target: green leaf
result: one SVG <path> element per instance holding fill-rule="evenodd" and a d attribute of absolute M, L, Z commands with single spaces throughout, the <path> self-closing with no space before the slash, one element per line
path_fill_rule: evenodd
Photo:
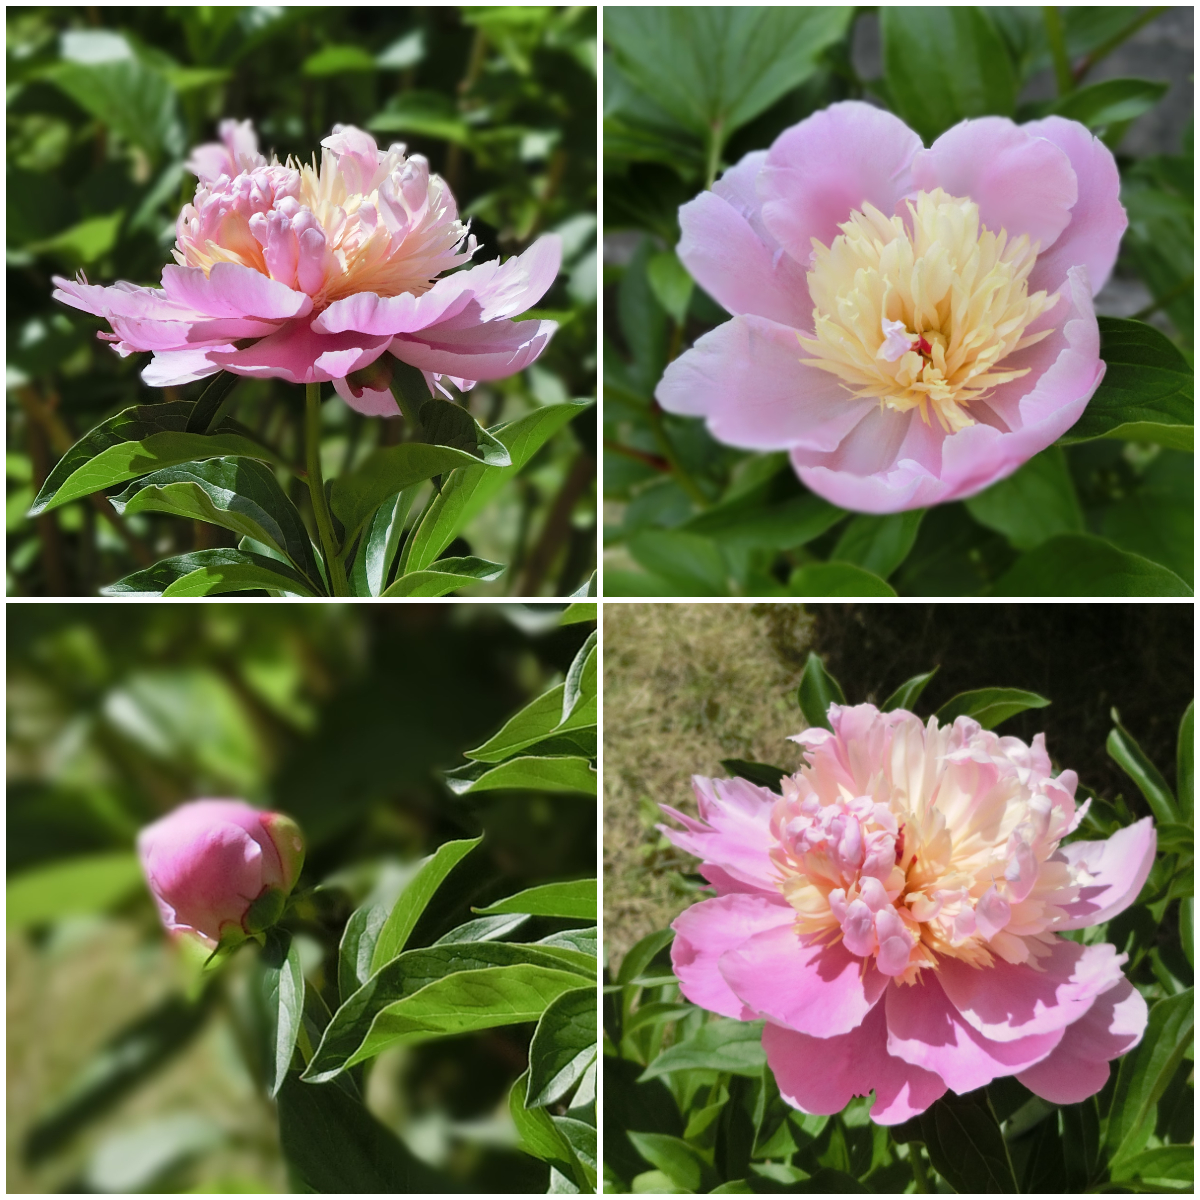
<path fill-rule="evenodd" d="M 170 465 L 228 454 L 242 454 L 259 459 L 269 458 L 269 451 L 233 433 L 191 434 L 185 432 L 195 403 L 179 401 L 129 408 L 93 428 L 70 449 L 50 472 L 28 515 L 35 516 L 100 489 Z"/>
<path fill-rule="evenodd" d="M 927 1148 L 933 1165 L 954 1190 L 963 1193 L 1014 1193 L 1019 1191 L 1003 1135 L 983 1088 L 964 1096 L 948 1092 L 917 1119 L 921 1137 Z"/>
<path fill-rule="evenodd" d="M 629 1139 L 643 1158 L 661 1171 L 675 1186 L 672 1190 L 693 1193 L 709 1190 L 703 1183 L 715 1183 L 712 1169 L 696 1149 L 683 1139 L 664 1134 L 627 1131 Z"/>
<path fill-rule="evenodd" d="M 471 129 L 463 119 L 451 98 L 438 92 L 416 90 L 404 92 L 393 97 L 381 111 L 367 120 L 366 127 L 372 131 L 386 133 L 399 132 L 441 140 L 465 146 L 471 143 Z"/>
<path fill-rule="evenodd" d="M 540 1018 L 529 1049 L 529 1078 L 526 1107 L 552 1105 L 565 1096 L 597 1058 L 597 994 L 595 985 L 563 993 L 549 1004 Z"/>
<path fill-rule="evenodd" d="M 648 7 L 611 7 L 604 12 L 604 34 L 627 78 L 684 128 L 704 137 L 714 133 L 722 143 L 731 133 L 761 113 L 812 75 L 822 52 L 845 34 L 852 12 L 850 8 L 696 7 Z"/>
<path fill-rule="evenodd" d="M 345 926 L 339 946 L 338 974 L 339 996 L 343 1003 L 370 978 L 372 958 L 379 934 L 390 915 L 391 905 L 371 901 L 363 904 L 352 913 Z"/>
<path fill-rule="evenodd" d="M 1032 692 L 1013 688 L 986 688 L 959 693 L 948 701 L 936 712 L 935 717 L 939 724 L 951 724 L 959 715 L 975 719 L 984 728 L 990 730 L 1021 712 L 1033 708 L 1043 708 L 1049 706 L 1050 701 Z"/>
<path fill-rule="evenodd" d="M 444 773 L 447 784 L 459 796 L 490 790 L 509 789 L 575 793 L 594 796 L 596 792 L 596 773 L 588 758 L 568 755 L 557 755 L 546 757 L 519 756 L 479 773 L 470 767 Z"/>
<path fill-rule="evenodd" d="M 566 726 L 573 715 L 587 700 L 595 700 L 597 692 L 598 632 L 593 630 L 575 656 L 568 670 L 563 692 L 560 727 Z M 591 719 L 595 722 L 594 704 Z"/>
<path fill-rule="evenodd" d="M 798 568 L 791 574 L 788 585 L 787 595 L 816 597 L 827 596 L 895 596 L 896 592 L 885 580 L 855 565 L 841 562 L 812 563 Z"/>
<path fill-rule="evenodd" d="M 162 560 L 150 567 L 130 575 L 102 589 L 104 595 L 175 596 L 204 596 L 227 592 L 256 590 L 277 591 L 292 595 L 309 596 L 314 594 L 312 586 L 290 566 L 275 559 L 245 551 L 221 548 L 194 552 Z"/>
<path fill-rule="evenodd" d="M 973 518 L 981 524 L 1002 534 L 1019 550 L 1031 549 L 1057 534 L 1080 532 L 1084 529 L 1083 515 L 1068 468 L 1065 455 L 1060 447 L 1053 446 L 1028 461 L 1012 475 L 963 502 Z"/>
<path fill-rule="evenodd" d="M 1166 82 L 1129 78 L 1115 78 L 1077 89 L 1049 105 L 1044 115 L 1057 115 L 1080 122 L 1093 129 L 1135 119 L 1153 108 L 1170 87 Z"/>
<path fill-rule="evenodd" d="M 193 1038 L 207 1023 L 213 991 L 207 988 L 193 1001 L 175 993 L 116 1032 L 89 1060 L 47 1110 L 38 1115 L 27 1136 L 24 1149 L 30 1161 L 36 1163 L 55 1152 L 90 1123 L 109 1114 L 118 1100 L 150 1077 L 176 1055 L 189 1046 Z"/>
<path fill-rule="evenodd" d="M 559 1165 L 559 1169 L 570 1175 L 574 1175 L 577 1164 L 573 1150 L 548 1113 L 542 1107 L 525 1107 L 529 1073 L 527 1069 L 514 1083 L 509 1094 L 509 1112 L 516 1126 L 522 1149 L 539 1159 Z"/>
<path fill-rule="evenodd" d="M 709 538 L 676 530 L 651 529 L 638 533 L 628 543 L 628 549 L 633 558 L 648 571 L 667 580 L 681 590 L 681 594 L 702 595 L 724 595 L 728 593 L 728 568 L 719 550 Z"/>
<path fill-rule="evenodd" d="M 507 449 L 511 462 L 508 467 L 462 466 L 448 477 L 406 545 L 402 558 L 402 567 L 406 572 L 423 570 L 429 567 L 470 521 L 485 507 L 504 484 L 530 461 L 535 453 L 568 422 L 592 404 L 591 400 L 578 400 L 559 405 L 545 406 L 515 421 L 495 427 L 487 432 Z"/>
<path fill-rule="evenodd" d="M 1177 747 L 1177 791 L 1179 808 L 1185 820 L 1191 821 L 1193 813 L 1194 762 L 1194 702 L 1190 702 L 1180 723 Z"/>
<path fill-rule="evenodd" d="M 268 1022 L 267 1041 L 271 1051 L 266 1063 L 268 1094 L 273 1097 L 277 1095 L 289 1070 L 301 1026 L 304 1007 L 305 984 L 298 951 L 290 933 L 275 928 L 267 931 L 262 960 L 262 992 Z"/>
<path fill-rule="evenodd" d="M 583 1173 L 583 1184 L 580 1191 L 595 1192 L 597 1180 L 597 1135 L 595 1126 L 568 1116 L 552 1118 L 556 1126 L 570 1144 Z"/>
<path fill-rule="evenodd" d="M 416 484 L 467 465 L 482 471 L 493 469 L 479 464 L 475 456 L 462 449 L 414 442 L 374 450 L 358 467 L 333 481 L 330 492 L 330 507 L 347 531 L 347 540 L 351 540 L 357 531 L 385 500 Z"/>
<path fill-rule="evenodd" d="M 925 510 L 917 509 L 885 516 L 857 515 L 850 521 L 830 556 L 831 560 L 853 564 L 884 580 L 891 575 L 907 557 L 915 542 Z"/>
<path fill-rule="evenodd" d="M 839 683 L 826 672 L 823 660 L 815 653 L 810 651 L 798 690 L 798 702 L 806 722 L 810 727 L 832 729 L 828 716 L 828 708 L 833 702 L 843 706 L 847 701 Z"/>
<path fill-rule="evenodd" d="M 1118 712 L 1114 707 L 1110 712 L 1115 728 L 1110 732 L 1106 744 L 1107 753 L 1135 783 L 1147 801 L 1157 822 L 1170 823 L 1180 821 L 1180 813 L 1171 790 L 1154 764 L 1149 760 L 1136 741 L 1120 723 Z"/>
<path fill-rule="evenodd" d="M 420 488 L 419 484 L 400 491 L 390 502 L 384 501 L 374 514 L 365 531 L 354 561 L 352 579 L 356 596 L 379 596 L 384 590 L 412 504 Z"/>
<path fill-rule="evenodd" d="M 595 878 L 536 886 L 485 907 L 472 910 L 481 914 L 522 913 L 531 915 L 589 919 L 595 921 L 597 914 L 597 888 Z"/>
<path fill-rule="evenodd" d="M 571 987 L 580 988 L 582 980 L 595 980 L 596 958 L 569 946 L 533 945 L 495 941 L 471 941 L 440 943 L 436 946 L 406 951 L 386 963 L 346 998 L 328 1023 L 305 1074 L 305 1079 L 331 1079 L 350 1065 L 349 1060 L 360 1051 L 380 1014 L 391 1006 L 408 999 L 432 985 L 459 973 L 524 968 L 567 973 L 573 980 Z"/>
<path fill-rule="evenodd" d="M 694 287 L 694 281 L 673 249 L 653 255 L 649 260 L 646 269 L 648 282 L 656 298 L 663 308 L 679 326 L 685 323 Z"/>
<path fill-rule="evenodd" d="M 301 74 L 309 77 L 320 78 L 349 73 L 373 73 L 377 68 L 376 60 L 362 47 L 351 44 L 331 44 L 324 46 L 315 53 L 306 58 L 301 66 Z"/>
<path fill-rule="evenodd" d="M 597 605 L 593 603 L 576 603 L 570 604 L 564 612 L 560 620 L 560 625 L 565 626 L 581 623 L 597 621 Z"/>
<path fill-rule="evenodd" d="M 565 991 L 578 989 L 580 976 L 573 972 L 525 964 L 455 972 L 426 986 L 418 992 L 383 1009 L 375 1019 L 363 1044 L 345 1063 L 346 1068 L 369 1059 L 394 1046 L 424 1041 L 433 1037 L 459 1034 L 538 1020 L 548 1005 Z"/>
<path fill-rule="evenodd" d="M 473 849 L 480 844 L 482 837 L 447 842 L 422 861 L 417 871 L 400 894 L 380 933 L 371 958 L 371 972 L 375 972 L 402 952 L 413 929 L 434 894 L 455 866 Z"/>
<path fill-rule="evenodd" d="M 978 7 L 890 6 L 880 9 L 880 25 L 886 82 L 896 112 L 929 144 L 944 131 L 965 118 L 993 115 L 1010 116 L 1014 113 L 1017 86 L 1008 52 L 985 10 Z"/>
<path fill-rule="evenodd" d="M 505 564 L 491 562 L 477 557 L 439 558 L 430 569 L 406 573 L 400 577 L 382 594 L 386 597 L 402 596 L 423 597 L 432 597 L 445 595 L 473 582 L 489 582 L 498 579 L 506 569 Z"/>
<path fill-rule="evenodd" d="M 227 457 L 183 464 L 158 471 L 134 483 L 110 502 L 118 513 L 129 514 L 150 511 L 165 512 L 223 527 L 263 543 L 284 555 L 307 578 L 314 590 L 321 590 L 321 575 L 310 539 L 299 512 L 283 492 L 272 470 L 254 459 Z"/>
<path fill-rule="evenodd" d="M 630 985 L 634 979 L 639 978 L 656 956 L 673 941 L 674 933 L 670 928 L 654 932 L 639 940 L 629 951 L 622 960 L 617 976 L 617 982 L 622 985 Z"/>
<path fill-rule="evenodd" d="M 117 242 L 120 227 L 125 215 L 122 210 L 111 214 L 88 218 L 48 238 L 27 244 L 24 249 L 27 253 L 51 255 L 63 261 L 71 268 L 76 269 L 81 265 L 91 265 L 111 251 Z"/>
<path fill-rule="evenodd" d="M 1103 509 L 1098 532 L 1121 549 L 1141 556 L 1170 569 L 1190 586 L 1194 586 L 1195 508 L 1190 486 L 1186 496 L 1170 493 L 1152 486 L 1127 493 Z"/>
<path fill-rule="evenodd" d="M 1194 1023 L 1194 988 L 1159 1001 L 1151 1007 L 1146 1031 L 1141 1042 L 1121 1059 L 1111 1105 L 1106 1140 L 1113 1170 L 1122 1159 L 1129 1160 L 1143 1148 L 1145 1138 L 1152 1130 L 1152 1119 L 1158 1103 L 1192 1040 Z"/>
<path fill-rule="evenodd" d="M 314 1085 L 300 1082 L 295 1075 L 288 1075 L 277 1097 L 281 1146 L 293 1190 L 314 1193 L 344 1193 L 443 1192 L 451 1189 L 449 1183 L 419 1160 L 361 1104 L 335 1084 Z"/>
<path fill-rule="evenodd" d="M 767 485 L 762 485 L 747 494 L 714 506 L 687 521 L 678 530 L 714 538 L 727 546 L 745 549 L 790 549 L 810 542 L 846 516 L 846 512 L 810 493 L 774 504 L 767 501 Z"/>
<path fill-rule="evenodd" d="M 465 922 L 446 933 L 434 942 L 434 946 L 467 942 L 501 940 L 528 921 L 528 914 L 506 914 L 501 916 L 485 917 Z"/>
<path fill-rule="evenodd" d="M 27 928 L 68 917 L 104 912 L 144 887 L 144 877 L 136 855 L 128 850 L 60 859 L 10 876 L 6 883 L 6 921 L 9 929 Z"/>
<path fill-rule="evenodd" d="M 758 786 L 767 788 L 777 793 L 780 793 L 780 780 L 792 773 L 783 768 L 748 760 L 732 759 L 721 759 L 721 766 L 733 776 L 745 779 Z"/>
<path fill-rule="evenodd" d="M 499 762 L 545 739 L 557 726 L 561 719 L 565 685 L 559 685 L 538 697 L 510 718 L 499 732 L 478 748 L 465 752 L 466 757 L 485 762 Z"/>
<path fill-rule="evenodd" d="M 706 1022 L 696 1033 L 665 1050 L 650 1062 L 640 1077 L 639 1082 L 680 1071 L 706 1070 L 756 1078 L 760 1076 L 767 1059 L 761 1045 L 763 1022 L 738 1022 L 720 1018 Z"/>
<path fill-rule="evenodd" d="M 1020 557 L 1015 564 L 993 587 L 996 596 L 1193 596 L 1193 590 L 1174 572 L 1141 556 L 1123 551 L 1103 540 L 1090 534 L 1067 534 L 1054 536 Z"/>
<path fill-rule="evenodd" d="M 912 677 L 904 683 L 886 699 L 881 707 L 881 711 L 887 712 L 899 709 L 910 711 L 930 681 L 940 668 L 934 667 L 932 671 Z"/>
<path fill-rule="evenodd" d="M 1118 1181 L 1141 1179 L 1159 1181 L 1193 1182 L 1195 1151 L 1193 1145 L 1167 1145 L 1144 1151 L 1118 1163 L 1114 1177 Z"/>
<path fill-rule="evenodd" d="M 1103 437 L 1123 440 L 1146 441 L 1189 451 L 1193 449 L 1193 371 L 1178 349 L 1161 331 L 1140 321 L 1100 316 L 1101 356 L 1107 365 L 1105 375 L 1079 421 L 1059 441 L 1064 445 Z"/>

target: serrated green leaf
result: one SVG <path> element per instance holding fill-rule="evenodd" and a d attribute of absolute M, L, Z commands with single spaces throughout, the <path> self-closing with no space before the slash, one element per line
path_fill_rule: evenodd
<path fill-rule="evenodd" d="M 484 915 L 511 913 L 596 920 L 597 911 L 597 886 L 595 878 L 575 881 L 547 884 L 530 888 L 483 908 L 472 910 Z"/>
<path fill-rule="evenodd" d="M 833 702 L 843 706 L 846 702 L 841 686 L 825 669 L 824 662 L 817 654 L 810 651 L 798 690 L 798 702 L 805 720 L 810 727 L 832 729 L 828 716 L 828 708 Z"/>
<path fill-rule="evenodd" d="M 986 729 L 992 729 L 1021 712 L 1033 708 L 1043 708 L 1049 706 L 1050 701 L 1034 693 L 1020 689 L 1008 688 L 986 688 L 960 693 L 949 700 L 934 714 L 939 724 L 950 724 L 959 716 L 971 717 Z"/>
<path fill-rule="evenodd" d="M 452 870 L 473 849 L 480 844 L 482 837 L 446 842 L 425 859 L 399 895 L 377 939 L 371 960 L 371 972 L 375 973 L 402 952 L 413 929 L 434 894 Z"/>

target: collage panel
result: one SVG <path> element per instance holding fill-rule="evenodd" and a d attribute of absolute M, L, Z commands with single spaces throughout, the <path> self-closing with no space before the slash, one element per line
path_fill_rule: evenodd
<path fill-rule="evenodd" d="M 597 975 L 595 606 L 173 604 L 11 605 L 8 610 L 8 1192 L 589 1192 L 595 1190 Z"/>
<path fill-rule="evenodd" d="M 1193 595 L 1193 7 L 603 6 L 604 45 L 605 479 L 604 596 L 722 597 L 1189 596 Z"/>
<path fill-rule="evenodd" d="M 1193 1153 L 1193 606 L 1187 605 L 635 604 L 604 606 L 604 994 L 603 1183 L 610 1193 L 1190 1191 Z"/>
<path fill-rule="evenodd" d="M 138 7 L 8 9 L 8 595 L 204 596 L 231 593 L 292 597 L 564 596 L 593 588 L 596 534 L 596 8 L 581 7 Z"/>

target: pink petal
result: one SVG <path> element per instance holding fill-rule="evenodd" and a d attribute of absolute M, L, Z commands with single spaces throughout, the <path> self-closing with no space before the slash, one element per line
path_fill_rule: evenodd
<path fill-rule="evenodd" d="M 149 351 L 185 348 L 189 346 L 223 344 L 246 338 L 261 338 L 277 331 L 280 324 L 261 320 L 241 318 L 194 319 L 190 321 L 154 319 L 135 319 L 113 315 L 107 318 L 113 330 L 129 348 L 139 351 Z"/>
<path fill-rule="evenodd" d="M 1056 939 L 1049 955 L 1039 960 L 1037 967 L 1027 964 L 1012 964 L 997 958 L 989 968 L 973 968 L 953 958 L 944 958 L 938 969 L 938 979 L 947 998 L 974 1029 L 994 1041 L 1010 1041 L 1060 1030 L 1078 1020 L 1098 996 L 1122 978 L 1120 968 L 1126 956 L 1117 954 L 1114 947 L 1104 942 L 1086 946 L 1063 939 Z"/>
<path fill-rule="evenodd" d="M 826 1038 L 810 1037 L 768 1022 L 764 1029 L 763 1046 L 783 1098 L 794 1107 L 808 1113 L 831 1114 L 841 1112 L 853 1097 L 876 1093 L 870 1116 L 877 1124 L 895 1125 L 923 1112 L 947 1091 L 944 1082 L 936 1075 L 888 1054 L 884 1005 L 878 1005 L 864 1017 L 862 1024 L 844 1035 Z"/>
<path fill-rule="evenodd" d="M 742 944 L 755 933 L 780 926 L 790 929 L 795 917 L 794 910 L 779 896 L 734 894 L 704 901 L 687 909 L 671 924 L 676 933 L 672 949 L 672 963 L 683 994 L 694 1003 L 711 1011 L 742 1020 L 754 1019 L 756 1014 L 745 1007 L 731 989 L 717 967 L 721 954 Z"/>
<path fill-rule="evenodd" d="M 807 270 L 814 238 L 827 246 L 839 235 L 839 226 L 868 201 L 887 216 L 893 213 L 904 196 L 914 189 L 909 167 L 922 146 L 920 138 L 897 117 L 860 101 L 846 101 L 829 106 L 782 133 L 771 146 L 759 182 L 763 223 L 787 253 Z"/>
<path fill-rule="evenodd" d="M 352 332 L 329 335 L 315 334 L 303 320 L 287 325 L 277 333 L 241 350 L 208 350 L 209 360 L 219 367 L 235 374 L 261 378 L 280 377 L 295 383 L 327 382 L 345 376 L 370 364 L 386 350 L 390 339 L 385 335 L 364 335 Z"/>
<path fill-rule="evenodd" d="M 724 443 L 749 449 L 772 450 L 801 446 L 819 451 L 834 451 L 856 424 L 879 405 L 875 400 L 854 400 L 832 375 L 804 365 L 796 331 L 759 316 L 739 316 L 703 335 L 691 348 L 669 365 L 655 392 L 656 398 L 665 410 L 681 415 L 705 417 L 711 435 Z"/>
<path fill-rule="evenodd" d="M 1067 1029 L 1059 1045 L 1049 1057 L 1017 1075 L 1018 1080 L 1036 1094 L 1055 1104 L 1073 1104 L 1099 1092 L 1107 1081 L 1109 1074 L 1108 1062 L 1125 1053 L 1139 1043 L 1144 1033 L 1148 1018 L 1147 1003 L 1126 979 L 1121 979 L 1116 985 L 1098 997 L 1086 1014 Z"/>
<path fill-rule="evenodd" d="M 1071 212 L 1071 223 L 1049 251 L 1041 255 L 1030 277 L 1030 290 L 1056 290 L 1072 266 L 1084 266 L 1094 295 L 1103 287 L 1112 270 L 1128 220 L 1120 199 L 1120 179 L 1113 154 L 1098 138 L 1078 122 L 1053 116 L 1043 120 L 1027 123 L 1023 128 L 1032 135 L 1050 140 L 1067 154 L 1078 181 L 1079 197 Z"/>
<path fill-rule="evenodd" d="M 425 371 L 477 381 L 506 378 L 524 369 L 539 357 L 558 327 L 556 322 L 545 320 L 498 320 L 463 330 L 436 325 L 414 334 L 399 335 L 392 340 L 389 349 L 396 358 Z"/>
<path fill-rule="evenodd" d="M 211 351 L 236 352 L 236 347 L 231 344 L 224 346 L 192 348 L 180 350 L 157 351 L 149 364 L 140 372 L 143 382 L 152 387 L 166 387 L 179 386 L 217 373 L 223 368 L 208 357 Z"/>
<path fill-rule="evenodd" d="M 232 262 L 217 262 L 206 278 L 202 269 L 177 266 L 164 266 L 162 278 L 164 290 L 170 299 L 193 310 L 197 314 L 216 317 L 254 317 L 271 320 L 282 320 L 306 315 L 312 308 L 312 298 L 250 268 Z"/>
<path fill-rule="evenodd" d="M 1061 906 L 1068 915 L 1068 920 L 1055 925 L 1056 929 L 1068 930 L 1082 928 L 1106 921 L 1124 910 L 1136 900 L 1152 868 L 1156 849 L 1156 833 L 1151 818 L 1147 817 L 1101 841 L 1079 841 L 1061 846 L 1059 851 L 1072 864 L 1083 866 L 1094 877 L 1095 883 L 1082 887 L 1078 900 Z"/>
<path fill-rule="evenodd" d="M 1071 211 L 1078 197 L 1078 183 L 1068 155 L 1051 141 L 1033 135 L 1004 117 L 985 117 L 961 122 L 940 136 L 930 149 L 919 152 L 912 161 L 912 183 L 917 190 L 931 191 L 939 187 L 953 197 L 968 197 L 979 205 L 982 223 L 993 232 L 1005 231 L 1011 241 L 1024 233 L 1044 251 L 1051 247 L 1071 222 Z"/>
<path fill-rule="evenodd" d="M 825 1039 L 845 1033 L 858 1026 L 882 995 L 889 981 L 872 963 L 854 956 L 839 942 L 825 947 L 802 939 L 790 923 L 753 935 L 738 947 L 724 952 L 718 966 L 733 993 L 754 1013 L 796 1031 Z"/>
<path fill-rule="evenodd" d="M 335 391 L 351 408 L 367 416 L 394 417 L 401 415 L 397 402 L 389 389 L 379 389 L 363 388 L 356 397 L 345 378 L 338 378 L 333 381 Z"/>
<path fill-rule="evenodd" d="M 1045 1058 L 1063 1038 L 1062 1029 L 1009 1041 L 992 1041 L 969 1025 L 947 999 L 934 972 L 921 971 L 917 985 L 890 987 L 886 997 L 888 1052 L 914 1065 L 935 1073 L 956 1093 L 962 1095 L 999 1077 L 1013 1074 Z"/>
<path fill-rule="evenodd" d="M 812 328 L 812 303 L 808 293 L 805 270 L 792 257 L 777 253 L 778 244 L 761 225 L 760 203 L 754 192 L 754 180 L 766 158 L 766 152 L 754 152 L 730 169 L 715 186 L 681 207 L 679 213 L 682 236 L 676 251 L 696 281 L 730 313 L 759 315 L 797 329 Z"/>
<path fill-rule="evenodd" d="M 175 321 L 184 320 L 195 315 L 189 307 L 170 300 L 162 289 L 139 287 L 122 281 L 110 286 L 92 285 L 54 276 L 55 289 L 52 298 L 75 308 L 110 320 L 114 316 L 151 320 L 160 319 Z"/>

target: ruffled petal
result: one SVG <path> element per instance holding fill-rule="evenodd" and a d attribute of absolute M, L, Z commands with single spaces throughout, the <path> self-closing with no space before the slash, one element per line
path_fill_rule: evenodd
<path fill-rule="evenodd" d="M 1061 906 L 1068 915 L 1067 921 L 1056 923 L 1055 928 L 1065 930 L 1078 929 L 1108 921 L 1134 902 L 1145 883 L 1153 864 L 1156 850 L 1156 833 L 1151 818 L 1147 817 L 1130 826 L 1119 830 L 1106 840 L 1076 842 L 1061 846 L 1059 851 L 1072 865 L 1084 867 L 1095 881 L 1083 887 L 1077 900 Z"/>
<path fill-rule="evenodd" d="M 1148 1012 L 1145 1000 L 1127 980 L 1123 979 L 1108 991 L 1102 994 L 1082 1018 L 1067 1028 L 1057 1048 L 1041 1062 L 1017 1075 L 1018 1080 L 1037 1095 L 1055 1104 L 1077 1103 L 1099 1092 L 1107 1081 L 1110 1061 L 1127 1052 L 1140 1042 L 1147 1024 Z"/>
<path fill-rule="evenodd" d="M 756 933 L 777 927 L 790 927 L 794 919 L 794 911 L 778 894 L 774 896 L 735 894 L 704 901 L 689 908 L 672 923 L 676 935 L 672 948 L 672 964 L 683 994 L 695 1004 L 723 1015 L 743 1020 L 754 1020 L 757 1014 L 747 1008 L 731 989 L 717 966 L 723 953 L 739 946 Z"/>
<path fill-rule="evenodd" d="M 497 320 L 465 329 L 455 329 L 445 325 L 437 325 L 415 334 L 399 335 L 392 339 L 389 349 L 396 358 L 422 370 L 475 382 L 505 378 L 527 367 L 541 355 L 558 327 L 556 322 L 547 320 Z"/>
<path fill-rule="evenodd" d="M 312 300 L 307 294 L 294 290 L 254 269 L 233 262 L 218 262 L 212 266 L 206 278 L 203 269 L 171 265 L 164 267 L 162 277 L 163 287 L 168 298 L 200 315 L 213 317 L 254 318 L 279 321 L 306 315 L 312 310 Z"/>
<path fill-rule="evenodd" d="M 873 960 L 864 960 L 851 954 L 841 942 L 825 946 L 801 939 L 790 924 L 756 934 L 720 957 L 719 968 L 732 991 L 751 1012 L 795 1031 L 828 1039 L 856 1028 L 878 1001 L 890 981 L 874 967 Z"/>
<path fill-rule="evenodd" d="M 857 400 L 848 396 L 844 387 L 831 375 L 804 364 L 796 331 L 759 316 L 739 316 L 702 336 L 691 348 L 669 365 L 654 394 L 664 409 L 680 415 L 703 416 L 712 436 L 723 443 L 758 450 L 788 449 L 797 446 L 816 451 L 834 452 L 847 434 L 879 404 L 871 399 Z"/>
<path fill-rule="evenodd" d="M 763 1044 L 769 1065 L 784 1099 L 791 1105 L 807 1113 L 830 1114 L 841 1112 L 852 1098 L 875 1092 L 875 1101 L 869 1114 L 876 1123 L 886 1125 L 898 1124 L 922 1113 L 947 1091 L 942 1078 L 887 1053 L 887 1030 L 883 1004 L 878 1006 L 866 1015 L 861 1025 L 844 1035 L 817 1039 L 768 1022 L 764 1029 Z"/>
<path fill-rule="evenodd" d="M 1090 1008 L 1096 997 L 1115 985 L 1122 978 L 1120 969 L 1127 956 L 1117 954 L 1113 946 L 1103 942 L 1087 946 L 1057 938 L 1048 956 L 1039 960 L 1037 967 L 1026 964 L 1012 964 L 997 958 L 989 968 L 979 970 L 953 958 L 944 958 L 938 969 L 938 979 L 946 996 L 969 1025 L 993 1041 L 1011 1041 L 1060 1030 L 1074 1023 Z"/>
<path fill-rule="evenodd" d="M 244 349 L 227 351 L 216 349 L 207 351 L 209 359 L 217 368 L 252 377 L 280 377 L 296 383 L 328 382 L 345 376 L 370 364 L 386 350 L 391 339 L 386 335 L 364 335 L 351 332 L 332 335 L 321 335 L 313 332 L 306 322 L 298 321 Z"/>

